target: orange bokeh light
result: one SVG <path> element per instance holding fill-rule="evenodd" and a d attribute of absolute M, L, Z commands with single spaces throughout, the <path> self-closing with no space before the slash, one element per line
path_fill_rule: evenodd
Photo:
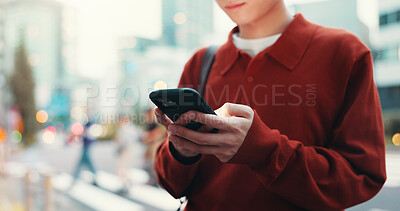
<path fill-rule="evenodd" d="M 36 115 L 36 119 L 39 123 L 43 123 L 47 122 L 48 118 L 48 113 L 46 111 L 42 110 L 41 110 L 37 112 Z"/>
<path fill-rule="evenodd" d="M 3 142 L 5 142 L 7 138 L 7 132 L 4 128 L 0 127 L 0 143 Z"/>
<path fill-rule="evenodd" d="M 400 133 L 396 133 L 392 138 L 392 141 L 395 146 L 399 146 L 400 148 Z"/>

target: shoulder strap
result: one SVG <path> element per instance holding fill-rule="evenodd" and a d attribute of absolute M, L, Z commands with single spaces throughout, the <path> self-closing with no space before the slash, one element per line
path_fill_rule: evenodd
<path fill-rule="evenodd" d="M 208 47 L 202 60 L 202 63 L 200 75 L 198 88 L 198 92 L 203 96 L 204 96 L 206 83 L 208 78 L 208 76 L 215 58 L 215 53 L 218 47 L 219 46 L 212 46 Z"/>

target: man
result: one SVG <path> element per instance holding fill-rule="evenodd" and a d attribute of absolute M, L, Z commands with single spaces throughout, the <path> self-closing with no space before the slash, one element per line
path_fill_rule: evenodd
<path fill-rule="evenodd" d="M 80 159 L 77 165 L 76 166 L 73 176 L 73 181 L 71 185 L 71 189 L 78 179 L 81 172 L 82 168 L 86 166 L 93 175 L 93 180 L 92 184 L 97 186 L 97 177 L 96 170 L 94 166 L 90 157 L 90 148 L 95 140 L 96 139 L 89 134 L 89 130 L 93 123 L 90 119 L 85 125 L 82 140 L 83 144 L 82 149 L 82 154 Z"/>
<path fill-rule="evenodd" d="M 341 210 L 368 200 L 378 192 L 386 180 L 384 154 L 384 134 L 378 93 L 373 81 L 371 51 L 355 36 L 343 30 L 327 28 L 306 21 L 300 13 L 292 17 L 287 10 L 282 0 L 216 0 L 219 5 L 238 26 L 231 31 L 227 42 L 217 50 L 214 63 L 208 78 L 205 99 L 219 116 L 190 111 L 173 123 L 157 108 L 156 113 L 158 121 L 168 129 L 168 138 L 159 148 L 156 160 L 156 168 L 160 184 L 175 197 L 188 196 L 187 210 Z M 200 68 L 205 49 L 201 49 L 187 62 L 178 87 L 196 87 L 199 82 Z M 217 127 L 220 131 L 216 134 L 188 130 L 183 126 L 191 120 L 205 124 L 208 129 Z"/>

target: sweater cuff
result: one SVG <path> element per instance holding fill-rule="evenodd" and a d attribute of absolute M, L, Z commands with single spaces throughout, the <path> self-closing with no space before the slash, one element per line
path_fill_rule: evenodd
<path fill-rule="evenodd" d="M 172 142 L 168 141 L 169 142 L 168 145 L 170 154 L 172 155 L 175 160 L 182 164 L 187 165 L 191 165 L 195 163 L 201 159 L 202 155 L 200 154 L 196 156 L 192 157 L 184 157 L 179 154 L 173 145 Z"/>
<path fill-rule="evenodd" d="M 228 163 L 239 164 L 244 164 L 248 165 L 253 168 L 257 168 L 257 167 L 266 163 L 268 157 L 274 150 L 277 146 L 279 139 L 279 132 L 271 129 L 263 123 L 256 111 L 254 109 L 254 116 L 252 124 L 246 136 L 244 141 L 238 151 L 234 156 Z"/>

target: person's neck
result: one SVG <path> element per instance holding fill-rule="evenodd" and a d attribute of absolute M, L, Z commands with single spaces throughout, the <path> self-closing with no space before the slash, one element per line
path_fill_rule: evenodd
<path fill-rule="evenodd" d="M 284 31 L 290 22 L 293 18 L 289 11 L 287 9 L 283 1 L 281 1 L 275 5 L 261 18 L 249 24 L 239 25 L 239 37 L 247 39 L 253 39 L 265 37 L 280 33 Z"/>

